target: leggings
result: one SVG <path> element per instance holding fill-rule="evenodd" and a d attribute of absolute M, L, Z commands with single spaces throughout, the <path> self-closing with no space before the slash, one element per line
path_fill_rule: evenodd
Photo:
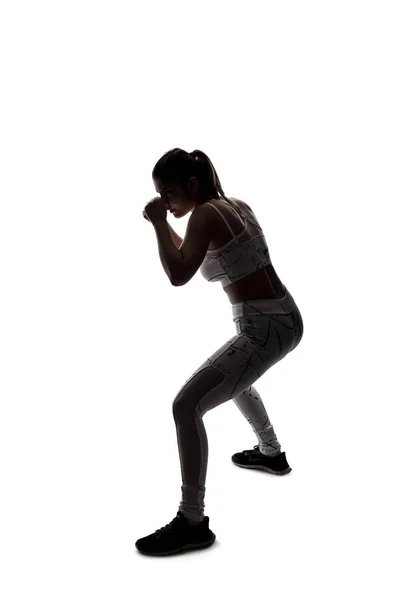
<path fill-rule="evenodd" d="M 253 384 L 272 366 L 281 360 L 299 345 L 303 335 L 303 321 L 299 309 L 286 287 L 285 294 L 282 299 L 260 299 L 240 302 L 232 305 L 232 312 L 237 334 L 232 337 L 201 364 L 180 389 L 173 402 L 173 414 L 176 428 L 182 479 L 182 498 L 178 509 L 191 520 L 200 521 L 204 518 L 204 504 L 205 486 L 208 456 L 208 442 L 203 417 L 207 411 L 232 399 L 251 426 L 258 440 L 261 452 L 272 455 L 280 453 L 280 446 L 261 398 Z"/>

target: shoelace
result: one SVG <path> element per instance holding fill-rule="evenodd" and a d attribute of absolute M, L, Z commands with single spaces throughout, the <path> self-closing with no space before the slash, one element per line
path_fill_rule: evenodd
<path fill-rule="evenodd" d="M 245 456 L 248 456 L 255 453 L 258 455 L 262 455 L 262 454 L 259 449 L 259 445 L 255 445 L 253 449 L 253 450 L 242 451 Z"/>
<path fill-rule="evenodd" d="M 243 452 L 245 456 L 246 455 L 253 454 L 255 450 L 258 450 L 259 453 L 259 445 L 255 445 L 253 449 L 254 450 L 246 450 L 248 451 L 244 450 Z"/>
<path fill-rule="evenodd" d="M 160 528 L 155 531 L 155 535 L 157 535 L 159 536 L 164 532 L 172 528 L 172 527 L 175 523 L 179 517 L 177 516 L 169 523 L 163 527 Z"/>

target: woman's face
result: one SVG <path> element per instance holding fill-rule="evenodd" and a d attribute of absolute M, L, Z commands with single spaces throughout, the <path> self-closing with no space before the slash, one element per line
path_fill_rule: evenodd
<path fill-rule="evenodd" d="M 170 184 L 157 179 L 154 183 L 156 191 L 165 202 L 167 208 L 176 218 L 180 218 L 186 215 L 196 207 L 196 204 L 187 197 L 180 184 Z"/>

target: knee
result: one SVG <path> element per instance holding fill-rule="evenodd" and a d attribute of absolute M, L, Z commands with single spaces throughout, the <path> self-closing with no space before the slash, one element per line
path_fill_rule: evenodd
<path fill-rule="evenodd" d="M 204 407 L 204 398 L 217 386 L 223 381 L 224 377 L 221 372 L 213 367 L 207 366 L 198 370 L 185 384 L 181 389 L 175 398 L 173 404 L 173 414 L 175 419 L 192 419 L 199 416 L 202 417 L 207 408 Z"/>
<path fill-rule="evenodd" d="M 172 407 L 173 416 L 175 421 L 179 420 L 180 421 L 194 418 L 199 411 L 199 405 L 191 399 L 182 395 L 178 395 L 173 402 Z"/>

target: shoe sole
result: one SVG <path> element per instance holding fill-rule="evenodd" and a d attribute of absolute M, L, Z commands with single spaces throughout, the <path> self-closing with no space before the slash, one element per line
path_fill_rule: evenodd
<path fill-rule="evenodd" d="M 233 460 L 231 461 L 237 466 L 242 468 L 253 469 L 263 470 L 269 473 L 276 475 L 283 475 L 287 474 L 292 471 L 292 467 L 289 467 L 284 470 L 280 471 L 276 471 L 264 465 L 245 465 L 237 463 Z"/>
<path fill-rule="evenodd" d="M 150 552 L 146 552 L 138 549 L 142 554 L 154 556 L 162 556 L 171 555 L 177 553 L 204 548 L 211 546 L 215 541 L 216 537 L 214 533 L 209 541 L 195 544 L 187 544 L 179 548 L 170 551 L 154 553 Z"/>

